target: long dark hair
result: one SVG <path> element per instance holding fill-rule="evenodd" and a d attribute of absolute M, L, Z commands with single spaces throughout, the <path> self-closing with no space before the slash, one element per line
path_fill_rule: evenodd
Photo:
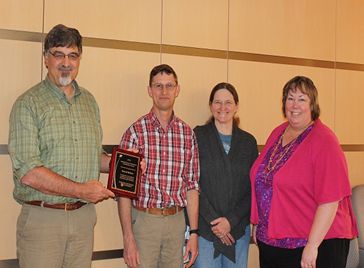
<path fill-rule="evenodd" d="M 214 86 L 210 94 L 209 101 L 209 105 L 211 106 L 214 99 L 215 95 L 218 90 L 225 89 L 229 91 L 232 95 L 235 103 L 237 106 L 239 103 L 239 99 L 238 94 L 235 88 L 232 84 L 225 82 L 221 82 Z M 234 115 L 233 121 L 233 125 L 238 126 L 239 126 L 240 122 L 240 120 L 238 116 L 236 115 Z M 213 116 L 211 116 L 208 120 L 207 122 L 210 122 L 214 120 Z"/>

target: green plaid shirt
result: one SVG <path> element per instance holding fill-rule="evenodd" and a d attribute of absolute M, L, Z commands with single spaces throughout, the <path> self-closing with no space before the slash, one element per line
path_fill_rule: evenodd
<path fill-rule="evenodd" d="M 54 203 L 75 202 L 76 200 L 72 198 L 44 194 L 32 188 L 22 184 L 20 180 L 26 173 L 35 167 L 43 166 L 71 180 L 78 182 L 85 182 L 89 180 L 99 178 L 102 148 L 102 131 L 100 123 L 99 108 L 93 96 L 86 90 L 80 87 L 74 82 L 75 93 L 72 100 L 68 101 L 64 93 L 47 78 L 19 97 L 13 106 L 10 117 L 10 123 L 8 147 L 13 166 L 13 177 L 15 186 L 13 196 L 20 203 L 33 200 L 42 200 L 48 203 Z"/>

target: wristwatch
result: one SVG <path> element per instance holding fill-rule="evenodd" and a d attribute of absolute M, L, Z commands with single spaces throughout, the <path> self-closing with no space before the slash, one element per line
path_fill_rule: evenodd
<path fill-rule="evenodd" d="M 192 234 L 197 234 L 199 237 L 199 229 L 190 229 L 189 232 L 190 236 Z"/>

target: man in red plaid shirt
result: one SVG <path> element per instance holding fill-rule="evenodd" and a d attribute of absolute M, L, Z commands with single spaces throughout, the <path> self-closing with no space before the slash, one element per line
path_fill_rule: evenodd
<path fill-rule="evenodd" d="M 140 118 L 126 130 L 119 146 L 124 149 L 137 149 L 145 158 L 147 167 L 145 172 L 142 176 L 138 199 L 132 200 L 122 197 L 118 201 L 119 216 L 123 231 L 124 253 L 124 261 L 130 267 L 166 268 L 183 267 L 183 259 L 191 258 L 185 267 L 190 267 L 196 259 L 198 252 L 198 189 L 199 169 L 198 150 L 195 136 L 191 128 L 174 114 L 173 109 L 174 102 L 180 91 L 176 73 L 169 65 L 163 64 L 153 68 L 150 74 L 148 93 L 153 101 L 153 106 L 150 112 Z M 190 238 L 187 243 L 185 255 L 183 256 L 182 250 L 184 243 L 185 221 L 184 210 L 186 206 L 189 219 L 190 231 Z"/>

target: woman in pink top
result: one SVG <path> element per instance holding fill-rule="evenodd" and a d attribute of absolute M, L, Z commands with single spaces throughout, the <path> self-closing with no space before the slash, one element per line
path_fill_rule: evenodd
<path fill-rule="evenodd" d="M 251 170 L 252 197 L 251 220 L 253 227 L 253 240 L 259 245 L 260 268 L 345 268 L 350 239 L 356 237 L 358 233 L 355 219 L 350 201 L 351 189 L 349 181 L 346 161 L 335 134 L 319 120 L 320 111 L 317 90 L 313 82 L 308 77 L 298 76 L 287 82 L 283 89 L 282 106 L 283 113 L 287 121 L 274 129 L 268 139 L 264 149 L 254 164 Z"/>

